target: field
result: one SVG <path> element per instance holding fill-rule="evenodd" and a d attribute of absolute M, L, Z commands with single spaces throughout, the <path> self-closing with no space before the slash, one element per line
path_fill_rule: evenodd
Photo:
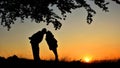
<path fill-rule="evenodd" d="M 66 67 L 69 68 L 120 68 L 120 59 L 116 60 L 109 60 L 99 61 L 95 61 L 91 63 L 86 63 L 79 61 L 72 61 L 68 62 L 63 60 L 56 62 L 52 60 L 42 60 L 39 62 L 34 62 L 33 60 L 22 58 L 18 58 L 18 57 L 14 55 L 15 56 L 7 57 L 9 58 L 0 57 L 0 68 L 4 68 L 8 67 L 6 68 L 11 67 L 9 68 L 13 67 L 17 67 L 15 68 L 20 67 L 28 67 L 41 68 L 39 67 L 44 68 L 48 67 L 53 68 L 51 67 L 62 68 Z"/>

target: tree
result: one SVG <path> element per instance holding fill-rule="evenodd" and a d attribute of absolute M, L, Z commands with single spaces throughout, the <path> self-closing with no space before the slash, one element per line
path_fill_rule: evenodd
<path fill-rule="evenodd" d="M 19 18 L 23 21 L 25 19 L 31 18 L 30 19 L 35 21 L 37 23 L 43 22 L 42 21 L 46 23 L 46 25 L 50 25 L 48 24 L 51 23 L 54 25 L 55 30 L 60 29 L 62 25 L 60 21 L 58 20 L 66 20 L 64 19 L 68 16 L 65 14 L 69 13 L 72 13 L 72 10 L 74 10 L 78 8 L 82 8 L 82 7 L 86 9 L 87 13 L 86 19 L 87 17 L 87 23 L 90 24 L 91 24 L 93 20 L 92 18 L 95 13 L 96 15 L 96 11 L 95 10 L 91 8 L 91 4 L 86 3 L 89 1 L 90 1 L 94 3 L 94 5 L 97 5 L 101 9 L 106 12 L 108 12 L 109 11 L 107 5 L 111 2 L 107 2 L 106 0 L 0 0 L 0 22 L 1 20 L 0 24 L 3 26 L 8 28 L 8 30 L 10 29 L 12 24 L 14 24 L 15 21 Z M 53 7 L 51 6 L 56 6 L 61 13 L 61 15 L 55 14 L 57 13 L 53 12 L 55 10 L 49 7 Z M 120 4 L 120 1 L 118 0 L 110 0 L 113 2 L 117 2 L 115 3 Z"/>

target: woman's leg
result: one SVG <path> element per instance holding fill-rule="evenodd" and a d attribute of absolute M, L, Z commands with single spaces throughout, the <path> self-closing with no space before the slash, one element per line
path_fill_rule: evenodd
<path fill-rule="evenodd" d="M 58 57 L 57 48 L 52 50 L 54 51 L 53 52 L 55 56 L 55 61 L 58 61 Z"/>

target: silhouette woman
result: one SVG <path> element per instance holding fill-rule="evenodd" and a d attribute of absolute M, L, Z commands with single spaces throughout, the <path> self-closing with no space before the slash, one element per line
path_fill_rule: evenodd
<path fill-rule="evenodd" d="M 32 48 L 33 56 L 35 61 L 39 61 L 40 60 L 39 53 L 39 44 L 43 39 L 43 37 L 46 32 L 46 28 L 41 29 L 43 30 L 37 32 L 37 33 L 34 34 L 30 37 L 29 38 Z"/>
<path fill-rule="evenodd" d="M 46 38 L 45 39 L 48 45 L 50 50 L 52 50 L 55 56 L 55 61 L 59 61 L 58 60 L 57 47 L 58 47 L 57 42 L 57 40 L 55 39 L 53 34 L 49 31 L 47 31 L 46 34 Z"/>

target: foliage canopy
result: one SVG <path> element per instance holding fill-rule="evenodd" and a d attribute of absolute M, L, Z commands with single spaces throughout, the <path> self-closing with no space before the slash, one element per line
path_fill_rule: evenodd
<path fill-rule="evenodd" d="M 7 27 L 9 31 L 10 27 L 11 29 L 11 24 L 15 24 L 14 23 L 19 17 L 22 21 L 23 20 L 27 18 L 31 18 L 29 19 L 36 21 L 34 22 L 39 23 L 43 21 L 44 22 L 48 25 L 50 23 L 52 23 L 54 26 L 55 30 L 60 29 L 62 25 L 60 21 L 58 20 L 66 20 L 64 19 L 68 16 L 66 16 L 66 13 L 72 13 L 71 9 L 75 10 L 74 9 L 80 8 L 82 7 L 86 9 L 87 13 L 87 23 L 90 24 L 93 20 L 92 18 L 95 13 L 96 15 L 96 11 L 90 7 L 92 6 L 86 2 L 89 1 L 91 1 L 96 5 L 102 9 L 102 10 L 106 12 L 108 11 L 108 7 L 107 6 L 110 2 L 105 1 L 107 0 L 0 0 L 0 22 L 1 20 L 0 24 L 3 26 Z M 61 16 L 56 14 L 53 10 L 54 9 L 50 8 L 52 6 L 56 6 L 61 13 Z M 120 1 L 118 0 L 110 0 L 117 3 L 118 4 L 120 4 Z"/>

